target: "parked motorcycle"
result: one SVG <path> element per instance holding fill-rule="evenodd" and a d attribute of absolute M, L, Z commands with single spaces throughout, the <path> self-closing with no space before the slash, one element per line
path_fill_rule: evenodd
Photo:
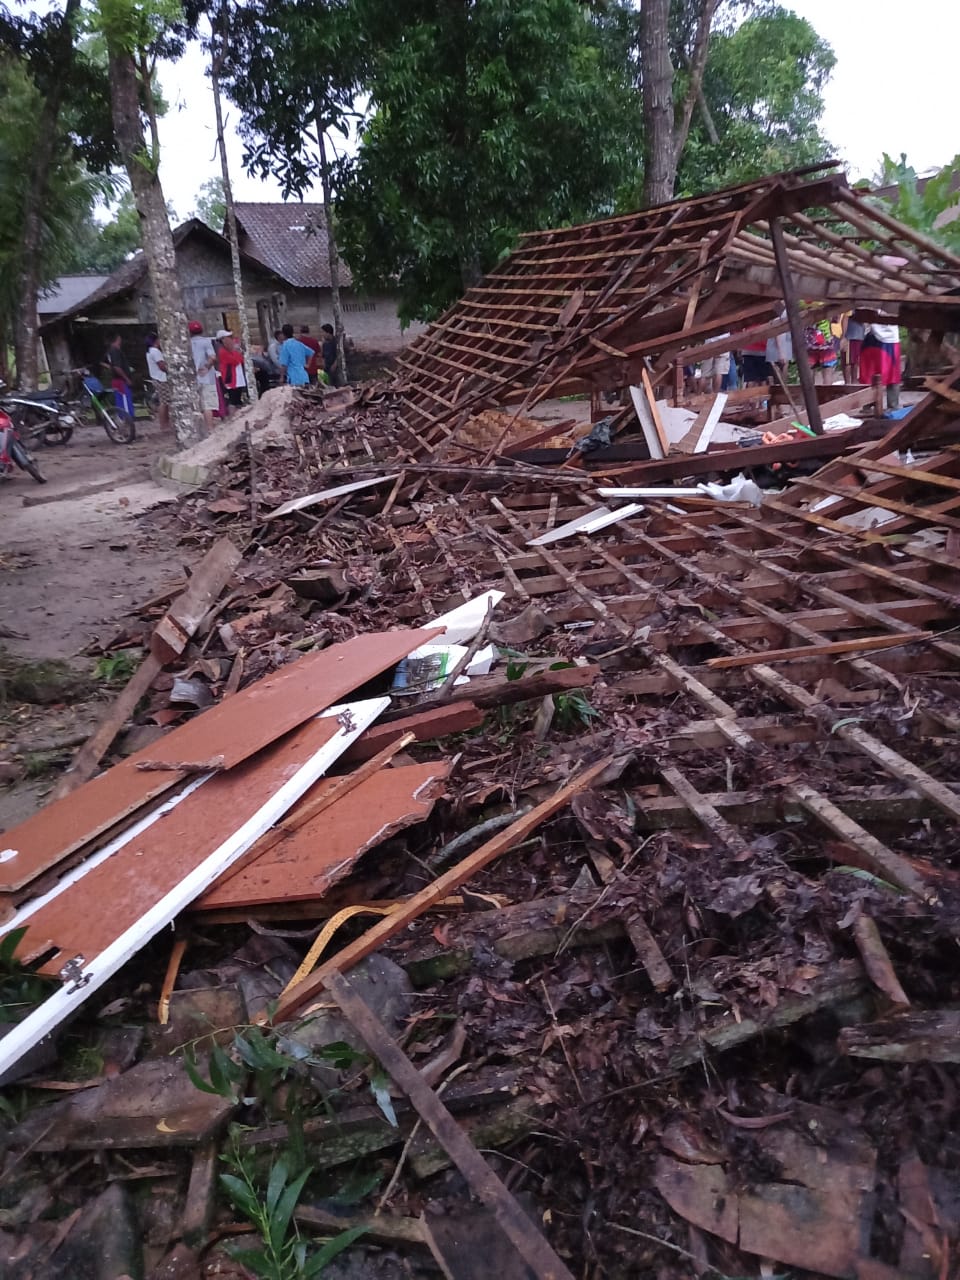
<path fill-rule="evenodd" d="M 0 477 L 7 478 L 13 473 L 14 465 L 25 471 L 39 484 L 45 484 L 46 480 L 30 454 L 25 447 L 9 414 L 0 409 Z"/>
<path fill-rule="evenodd" d="M 71 439 L 77 419 L 54 390 L 30 392 L 10 391 L 0 382 L 0 408 L 13 419 L 24 444 L 28 447 L 64 445 Z"/>

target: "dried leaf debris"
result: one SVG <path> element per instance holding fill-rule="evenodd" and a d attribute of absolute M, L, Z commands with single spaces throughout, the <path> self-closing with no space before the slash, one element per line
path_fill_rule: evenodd
<path fill-rule="evenodd" d="M 956 943 L 960 905 L 957 642 L 960 566 L 953 513 L 960 487 L 960 372 L 940 380 L 905 418 L 838 446 L 824 465 L 759 505 L 663 494 L 615 524 L 538 545 L 536 539 L 597 507 L 596 476 L 577 466 L 537 466 L 513 450 L 538 434 L 552 447 L 583 432 L 508 413 L 468 364 L 447 383 L 428 370 L 476 320 L 479 293 L 408 361 L 399 382 L 301 399 L 288 441 L 256 446 L 257 490 L 243 444 L 211 485 L 144 519 L 175 533 L 192 559 L 229 537 L 245 553 L 179 653 L 168 652 L 136 715 L 156 727 L 215 725 L 218 712 L 340 645 L 423 626 L 494 589 L 505 596 L 481 624 L 500 656 L 491 672 L 458 685 L 360 665 L 336 696 L 390 697 L 389 709 L 229 872 L 183 911 L 168 1027 L 151 1018 L 170 944 L 158 939 L 93 1003 L 82 1033 L 105 1045 L 94 1086 L 32 1110 L 10 1133 L 4 1173 L 26 1193 L 88 1161 L 71 1204 L 126 1176 L 149 1186 L 150 1258 L 189 1256 L 193 1274 L 228 1265 L 220 1243 L 237 1230 L 236 1203 L 218 1202 L 213 1225 L 187 1240 L 156 1206 L 202 1180 L 212 1140 L 245 1169 L 291 1143 L 293 1102 L 316 1197 L 353 1181 L 378 1191 L 348 1222 L 366 1226 L 365 1265 L 387 1276 L 399 1251 L 409 1274 L 461 1273 L 449 1240 L 478 1238 L 466 1192 L 484 1186 L 485 1239 L 503 1234 L 536 1273 L 600 1277 L 776 1274 L 938 1280 L 955 1272 L 960 1244 L 960 1178 Z M 588 287 L 564 306 L 530 360 L 556 381 L 577 353 L 596 364 L 624 344 Z M 175 580 L 101 650 L 144 647 L 185 584 Z M 192 1095 L 150 1063 L 189 1042 L 188 1069 L 214 1093 Z M 735 231 L 739 287 L 766 282 L 766 250 Z M 56 1248 L 56 1236 L 12 1219 L 3 1247 Z M 928 283 L 908 257 L 897 288 L 905 307 L 923 306 Z M 198 782 L 160 737 L 151 749 L 179 788 Z M 347 1219 L 319 1200 L 297 1211 L 313 1230 Z M 146 1038 L 116 1066 L 122 1031 L 145 1021 Z M 200 786 L 237 787 L 236 768 L 261 769 L 257 754 Z M 522 248 L 508 275 L 533 261 L 560 237 Z M 375 1048 L 397 1072 L 393 1089 L 365 1055 Z M 151 1140 L 152 1091 L 170 1107 Z M 70 866 L 95 851 L 98 835 L 69 853 Z M 629 465 L 641 469 L 690 465 L 677 457 Z M 51 1083 L 52 1066 L 30 1066 L 34 1086 Z M 473 1157 L 479 1148 L 496 1176 L 489 1184 Z M 463 423 L 438 402 L 467 403 Z M 184 681 L 205 691 L 184 701 Z"/>

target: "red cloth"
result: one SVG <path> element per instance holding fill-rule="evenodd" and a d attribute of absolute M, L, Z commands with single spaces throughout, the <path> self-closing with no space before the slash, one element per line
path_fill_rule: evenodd
<path fill-rule="evenodd" d="M 862 339 L 849 339 L 849 362 L 850 376 L 852 381 L 861 381 L 859 374 L 859 370 L 862 346 Z"/>
<path fill-rule="evenodd" d="M 235 350 L 228 350 L 222 345 L 218 354 L 219 372 L 224 386 L 229 389 L 236 387 L 237 368 L 243 366 L 244 358 L 242 352 Z"/>
<path fill-rule="evenodd" d="M 315 378 L 321 366 L 322 347 L 320 341 L 311 335 L 299 334 L 298 339 L 301 343 L 309 348 L 314 354 L 306 364 L 306 371 L 309 377 Z"/>
<path fill-rule="evenodd" d="M 875 375 L 879 375 L 883 386 L 899 384 L 901 380 L 901 356 L 899 343 L 879 344 L 861 347 L 859 369 L 861 383 L 871 383 Z"/>

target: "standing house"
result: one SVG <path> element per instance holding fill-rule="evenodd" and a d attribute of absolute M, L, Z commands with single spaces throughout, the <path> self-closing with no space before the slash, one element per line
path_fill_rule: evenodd
<path fill-rule="evenodd" d="M 322 205 L 280 204 L 241 204 L 237 206 L 245 303 L 252 340 L 265 345 L 281 324 L 309 325 L 314 333 L 332 317 L 326 231 Z M 84 298 L 42 320 L 41 334 L 49 366 L 56 375 L 74 367 L 99 365 L 110 333 L 120 330 L 134 371 L 145 375 L 145 336 L 157 327 L 153 295 L 144 254 L 138 251 Z M 173 234 L 177 266 L 188 318 L 200 320 L 209 334 L 224 327 L 239 331 L 240 325 L 228 240 L 196 217 L 177 227 Z M 341 292 L 347 343 L 354 352 L 373 361 L 400 352 L 405 338 L 398 319 L 396 299 L 386 295 L 367 297 L 353 291 L 351 274 L 345 264 L 341 266 Z"/>

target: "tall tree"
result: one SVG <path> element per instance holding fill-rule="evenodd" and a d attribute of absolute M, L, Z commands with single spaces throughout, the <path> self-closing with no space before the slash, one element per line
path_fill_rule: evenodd
<path fill-rule="evenodd" d="M 370 42 L 359 0 L 329 0 L 322 6 L 307 0 L 253 0 L 236 8 L 233 18 L 234 35 L 226 54 L 223 76 L 225 90 L 242 112 L 240 130 L 246 144 L 245 165 L 250 173 L 278 178 L 286 197 L 294 195 L 302 199 L 319 177 L 324 203 L 324 226 L 314 230 L 325 235 L 331 287 L 331 299 L 340 373 L 345 374 L 344 329 L 340 291 L 340 255 L 336 201 L 341 165 L 337 162 L 334 139 L 347 137 L 358 114 L 355 104 L 367 81 Z"/>
<path fill-rule="evenodd" d="M 936 173 L 924 179 L 919 176 L 904 154 L 896 162 L 885 152 L 877 186 L 895 188 L 895 192 L 880 202 L 898 220 L 955 252 L 960 252 L 960 154 Z"/>
<path fill-rule="evenodd" d="M 689 53 L 684 49 L 685 76 L 678 77 L 671 51 L 671 21 L 677 0 L 641 0 L 638 35 L 644 135 L 643 203 L 648 206 L 664 203 L 673 199 L 680 159 L 689 131 L 695 105 L 702 95 L 702 83 L 708 55 L 710 31 L 720 0 L 682 0 L 682 29 L 693 34 Z"/>
<path fill-rule="evenodd" d="M 216 176 L 208 179 L 202 184 L 195 199 L 195 208 L 192 216 L 197 217 L 217 232 L 222 232 L 226 216 L 226 203 L 222 176 Z"/>
<path fill-rule="evenodd" d="M 593 7 L 575 0 L 412 0 L 401 8 L 385 0 L 357 0 L 358 20 L 372 53 L 368 85 L 373 111 L 355 165 L 345 181 L 338 210 L 344 249 L 356 279 L 362 286 L 400 288 L 403 319 L 432 318 L 493 265 L 523 231 L 609 211 L 617 184 L 636 166 L 634 100 L 621 61 L 612 59 L 602 33 L 606 6 Z"/>
<path fill-rule="evenodd" d="M 142 247 L 140 221 L 131 191 L 127 188 L 121 196 L 107 221 L 98 220 L 92 210 L 75 229 L 63 268 L 65 272 L 110 274 L 137 250 Z"/>
<path fill-rule="evenodd" d="M 678 193 L 691 194 L 828 158 L 833 150 L 819 128 L 823 110 L 823 91 L 835 63 L 833 51 L 807 20 L 777 4 L 760 7 L 739 24 L 730 23 L 712 32 L 702 87 L 703 106 L 697 110 L 679 163 Z"/>
<path fill-rule="evenodd" d="M 258 393 L 253 362 L 249 322 L 244 295 L 237 222 L 225 142 L 220 81 L 230 34 L 230 18 L 227 0 L 222 0 L 219 9 L 210 14 L 211 36 L 209 44 L 211 85 L 214 101 L 218 148 L 221 165 L 221 180 L 224 199 L 227 237 L 229 241 L 234 289 L 240 321 L 242 346 L 244 355 L 245 378 L 251 402 L 256 402 Z"/>
<path fill-rule="evenodd" d="M 32 164 L 42 108 L 41 94 L 23 60 L 0 53 L 0 159 L 0 352 L 4 358 L 3 379 L 10 378 L 4 361 L 10 345 L 16 347 L 20 361 L 25 359 L 23 343 L 24 321 L 23 279 L 24 273 L 24 192 L 30 185 Z M 76 156 L 69 139 L 59 135 L 47 179 L 45 198 L 38 212 L 39 234 L 32 249 L 35 261 L 31 269 L 41 288 L 70 267 L 72 251 L 78 229 L 91 219 L 94 205 L 105 190 L 104 179 L 88 173 Z M 36 336 L 36 293 L 29 295 L 28 319 L 32 313 Z"/>
<path fill-rule="evenodd" d="M 21 223 L 16 270 L 18 297 L 18 316 L 14 331 L 18 379 L 23 388 L 37 386 L 38 327 L 37 294 L 43 281 L 43 258 L 49 241 L 46 208 L 55 197 L 53 189 L 62 179 L 61 169 L 83 160 L 93 171 L 103 171 L 114 159 L 112 138 L 108 137 L 105 70 L 80 49 L 77 34 L 80 0 L 65 0 L 64 7 L 44 14 L 15 15 L 0 8 L 0 52 L 16 60 L 31 82 L 37 98 L 33 114 L 20 125 L 34 138 L 19 173 L 12 176 L 21 206 Z M 4 111 L 8 115 L 10 104 L 5 102 Z"/>
<path fill-rule="evenodd" d="M 187 334 L 187 319 L 177 271 L 173 239 L 159 174 L 160 150 L 153 82 L 157 58 L 177 48 L 176 27 L 182 16 L 176 0 L 99 0 L 97 21 L 107 47 L 114 129 L 121 156 L 126 168 L 141 224 L 143 246 L 153 291 L 159 336 L 168 370 L 171 401 L 171 417 L 180 446 L 185 447 L 201 438 L 202 428 L 196 375 Z M 150 142 L 144 137 L 144 118 L 149 128 Z"/>

